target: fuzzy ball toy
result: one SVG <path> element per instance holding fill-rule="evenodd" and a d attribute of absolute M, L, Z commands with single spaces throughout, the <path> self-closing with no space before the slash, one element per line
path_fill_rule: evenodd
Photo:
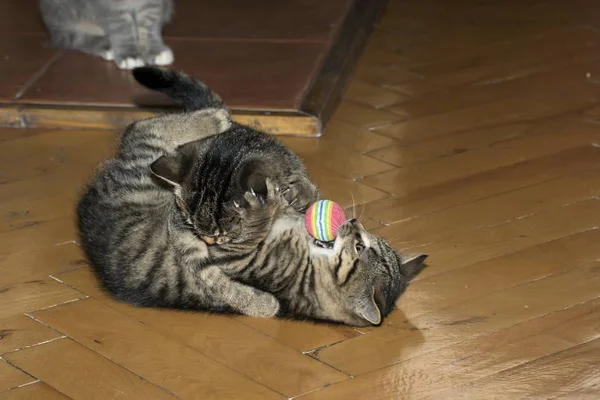
<path fill-rule="evenodd" d="M 330 200 L 320 200 L 310 206 L 305 215 L 305 226 L 309 234 L 316 239 L 323 242 L 330 242 L 335 239 L 338 228 L 343 224 L 346 219 L 344 213 L 344 211 L 340 205 Z"/>

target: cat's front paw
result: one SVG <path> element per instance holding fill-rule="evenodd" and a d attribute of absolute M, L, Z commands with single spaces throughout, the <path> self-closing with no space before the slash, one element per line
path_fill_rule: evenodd
<path fill-rule="evenodd" d="M 305 212 L 308 208 L 311 205 L 319 199 L 319 190 L 307 179 L 291 185 L 284 190 L 283 190 L 282 194 L 287 206 L 292 206 L 297 212 Z"/>
<path fill-rule="evenodd" d="M 115 61 L 118 67 L 118 68 L 123 69 L 130 70 L 135 68 L 140 67 L 145 65 L 145 63 L 141 58 L 135 57 L 126 57 L 128 58 L 116 59 Z"/>
<path fill-rule="evenodd" d="M 271 318 L 276 317 L 278 313 L 280 308 L 280 304 L 278 300 L 272 294 L 265 292 L 261 292 L 257 290 L 257 296 L 247 305 L 243 311 L 244 314 L 252 317 L 261 318 Z"/>
<path fill-rule="evenodd" d="M 163 50 L 153 58 L 153 64 L 157 65 L 158 66 L 163 66 L 172 64 L 174 61 L 174 56 L 172 50 L 167 47 Z"/>
<path fill-rule="evenodd" d="M 239 209 L 243 216 L 247 217 L 259 213 L 263 215 L 268 214 L 272 215 L 284 204 L 281 192 L 278 186 L 268 178 L 265 180 L 266 191 L 267 189 L 266 197 L 257 193 L 252 189 L 244 194 L 244 198 L 246 205 L 243 207 L 236 203 L 236 207 Z"/>

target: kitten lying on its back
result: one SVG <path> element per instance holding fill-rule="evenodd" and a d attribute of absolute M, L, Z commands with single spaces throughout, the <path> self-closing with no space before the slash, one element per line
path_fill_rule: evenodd
<path fill-rule="evenodd" d="M 157 65 L 167 65 L 173 63 L 173 52 L 163 42 L 161 30 L 164 24 L 170 21 L 173 9 L 173 0 L 40 0 L 41 15 L 50 33 L 53 45 L 57 47 L 72 49 L 99 56 L 107 60 L 114 60 L 119 68 L 128 69 L 148 64 Z"/>

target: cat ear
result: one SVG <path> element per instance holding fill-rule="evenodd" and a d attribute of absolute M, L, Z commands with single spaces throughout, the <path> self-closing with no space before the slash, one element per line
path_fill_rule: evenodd
<path fill-rule="evenodd" d="M 196 158 L 196 154 L 198 154 L 198 142 L 190 142 L 179 147 L 174 155 L 164 155 L 152 163 L 150 168 L 153 174 L 162 181 L 172 186 L 180 186 L 189 172 L 192 165 Z"/>
<path fill-rule="evenodd" d="M 424 262 L 428 255 L 424 254 L 418 255 L 404 260 L 401 265 L 402 272 L 404 276 L 411 280 L 421 272 L 425 267 Z"/>
<path fill-rule="evenodd" d="M 163 155 L 158 159 L 151 164 L 151 170 L 153 174 L 164 182 L 172 186 L 179 186 L 182 181 L 181 167 L 180 169 L 181 161 L 179 155 L 169 156 Z"/>
<path fill-rule="evenodd" d="M 382 319 L 381 312 L 376 303 L 373 295 L 372 295 L 364 299 L 357 305 L 356 312 L 359 317 L 373 325 L 379 325 Z"/>

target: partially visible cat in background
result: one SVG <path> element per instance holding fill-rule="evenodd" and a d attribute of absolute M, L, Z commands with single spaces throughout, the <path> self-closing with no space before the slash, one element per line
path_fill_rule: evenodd
<path fill-rule="evenodd" d="M 163 43 L 162 30 L 164 24 L 170 21 L 173 10 L 173 0 L 40 0 L 41 15 L 51 36 L 52 44 L 56 47 L 76 50 L 114 61 L 120 69 L 130 69 L 145 65 L 170 65 L 174 59 L 172 50 Z"/>

